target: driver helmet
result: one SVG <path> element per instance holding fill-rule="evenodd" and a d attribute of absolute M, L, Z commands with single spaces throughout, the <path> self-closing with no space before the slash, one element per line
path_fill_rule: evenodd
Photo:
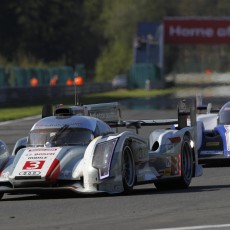
<path fill-rule="evenodd" d="M 224 106 L 220 109 L 219 114 L 219 124 L 226 125 L 230 124 L 230 102 L 227 102 L 227 103 L 223 105 Z"/>

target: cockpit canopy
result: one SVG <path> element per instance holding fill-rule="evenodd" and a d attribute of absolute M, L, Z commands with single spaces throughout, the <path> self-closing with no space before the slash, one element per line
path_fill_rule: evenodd
<path fill-rule="evenodd" d="M 45 146 L 49 147 L 54 146 L 77 145 L 88 145 L 94 137 L 93 133 L 91 130 L 82 128 L 65 128 L 65 126 L 62 130 L 62 128 L 56 129 L 58 128 L 48 129 L 41 129 L 43 130 L 38 129 L 32 130 L 29 135 L 28 141 L 28 145 L 31 146 Z"/>
<path fill-rule="evenodd" d="M 88 145 L 95 137 L 108 134 L 114 132 L 109 125 L 99 119 L 85 116 L 78 116 L 74 115 L 69 117 L 63 117 L 53 116 L 44 118 L 35 123 L 31 130 L 29 134 L 28 141 L 28 146 L 38 147 L 39 146 L 46 146 L 48 147 L 74 145 Z"/>
<path fill-rule="evenodd" d="M 225 104 L 224 105 L 219 112 L 219 124 L 223 124 L 223 125 L 225 124 L 227 124 L 225 125 L 230 124 L 230 102 L 228 102 Z"/>

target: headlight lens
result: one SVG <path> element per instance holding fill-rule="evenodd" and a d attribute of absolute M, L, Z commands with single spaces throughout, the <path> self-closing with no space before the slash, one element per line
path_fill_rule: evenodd
<path fill-rule="evenodd" d="M 101 179 L 103 179 L 109 176 L 110 166 L 111 161 L 114 149 L 117 139 L 114 139 L 112 140 L 97 144 L 96 148 L 95 149 L 92 166 L 98 169 L 99 171 L 100 180 Z"/>

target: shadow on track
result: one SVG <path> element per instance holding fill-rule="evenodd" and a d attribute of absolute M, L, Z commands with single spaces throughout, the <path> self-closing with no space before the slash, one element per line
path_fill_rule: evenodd
<path fill-rule="evenodd" d="M 61 192 L 55 193 L 57 192 L 49 193 L 45 193 L 37 195 L 38 194 L 15 194 L 11 196 L 10 194 L 5 195 L 1 201 L 1 202 L 8 201 L 14 201 L 35 200 L 40 200 L 61 199 L 74 199 L 79 198 L 83 199 L 88 198 L 103 198 L 117 196 L 115 197 L 124 196 L 142 196 L 146 195 L 163 194 L 187 193 L 210 192 L 225 189 L 230 189 L 230 185 L 211 185 L 207 186 L 192 186 L 187 189 L 176 189 L 164 190 L 160 191 L 155 188 L 154 186 L 151 188 L 140 188 L 136 187 L 133 191 L 128 194 L 116 194 L 112 195 L 104 193 L 94 194 L 78 194 L 69 192 L 59 193 Z"/>
<path fill-rule="evenodd" d="M 160 194 L 167 194 L 184 193 L 192 193 L 209 192 L 216 191 L 224 189 L 230 189 L 230 184 L 226 185 L 217 185 L 199 186 L 192 186 L 186 189 L 174 189 L 162 190 L 158 190 L 155 188 L 143 188 L 139 189 L 139 188 L 134 189 L 132 193 L 128 195 L 143 195 Z"/>

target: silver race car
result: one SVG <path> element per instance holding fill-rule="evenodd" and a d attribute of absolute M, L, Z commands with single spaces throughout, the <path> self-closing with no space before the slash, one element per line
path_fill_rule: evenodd
<path fill-rule="evenodd" d="M 48 107 L 42 112 L 42 118 L 35 123 L 31 129 L 28 136 L 18 140 L 11 155 L 8 153 L 6 144 L 1 140 L 0 147 L 0 193 L 1 197 L 6 193 L 12 194 L 19 193 L 39 193 L 49 190 L 69 190 L 80 193 L 93 193 L 104 192 L 109 194 L 124 193 L 130 192 L 135 185 L 150 183 L 154 183 L 157 189 L 180 188 L 187 188 L 191 181 L 192 177 L 202 175 L 202 168 L 198 163 L 198 159 L 196 147 L 196 119 L 191 119 L 191 126 L 185 125 L 188 116 L 192 117 L 195 113 L 195 106 L 188 106 L 186 102 L 181 102 L 178 107 L 178 119 L 156 120 L 121 120 L 119 103 L 107 103 L 67 107 L 59 106 L 53 111 Z M 149 135 L 149 139 L 138 135 L 138 129 L 148 126 L 164 126 L 173 127 L 153 130 Z M 137 132 L 130 129 L 135 128 Z M 124 130 L 119 132 L 119 128 Z"/>

